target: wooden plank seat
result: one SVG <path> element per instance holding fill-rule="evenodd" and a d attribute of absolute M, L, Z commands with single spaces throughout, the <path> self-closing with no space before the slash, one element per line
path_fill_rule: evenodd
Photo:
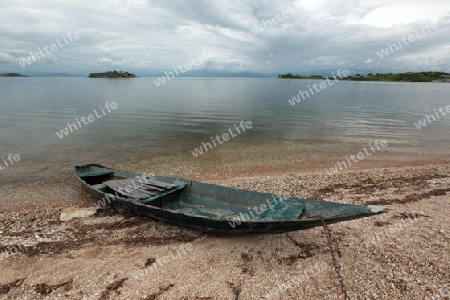
<path fill-rule="evenodd" d="M 158 193 L 173 189 L 178 186 L 177 185 L 159 181 L 154 179 L 146 178 L 128 178 L 130 179 L 117 180 L 113 180 L 104 182 L 105 185 L 121 195 L 139 200 L 147 198 L 154 196 Z"/>

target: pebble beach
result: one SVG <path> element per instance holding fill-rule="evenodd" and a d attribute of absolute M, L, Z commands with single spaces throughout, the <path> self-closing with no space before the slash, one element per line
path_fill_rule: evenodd
<path fill-rule="evenodd" d="M 0 46 L 0 83 L 0 300 L 48 300 L 377 300 L 450 300 L 450 55 L 450 1 L 382 1 L 239 1 L 76 1 L 54 1 L 6 0 L 0 8 Z"/>
<path fill-rule="evenodd" d="M 0 280 L 0 299 L 9 299 L 450 299 L 450 253 L 448 216 L 450 212 L 450 163 L 431 163 L 413 166 L 377 167 L 348 170 L 332 175 L 310 170 L 249 174 L 230 176 L 207 176 L 194 179 L 232 187 L 325 201 L 345 203 L 385 205 L 390 211 L 375 216 L 284 234 L 268 234 L 235 236 L 207 234 L 139 216 L 127 211 L 101 207 L 93 216 L 61 221 L 61 212 L 68 208 L 94 207 L 97 200 L 80 188 L 79 183 L 74 179 L 51 184 L 25 183 L 18 188 L 13 184 L 5 186 L 3 195 L 11 195 L 9 203 L 20 200 L 21 206 L 4 206 L 0 213 L 0 266 L 2 273 Z M 45 203 L 38 198 L 47 198 L 50 194 L 68 201 L 56 201 L 32 206 L 28 203 Z"/>

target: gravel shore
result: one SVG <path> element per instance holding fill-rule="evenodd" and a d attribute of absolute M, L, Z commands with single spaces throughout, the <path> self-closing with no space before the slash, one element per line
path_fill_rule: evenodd
<path fill-rule="evenodd" d="M 419 166 L 349 170 L 330 176 L 320 172 L 291 172 L 283 174 L 266 174 L 210 180 L 209 182 L 233 187 L 326 201 L 345 203 L 386 205 L 389 209 L 388 213 L 313 229 L 285 234 L 232 236 L 205 234 L 135 215 L 127 211 L 102 208 L 93 217 L 79 218 L 60 222 L 61 210 L 70 206 L 85 207 L 94 206 L 96 200 L 80 188 L 75 180 L 66 183 L 44 184 L 26 183 L 17 188 L 5 187 L 4 193 L 23 203 L 40 203 L 36 205 L 7 206 L 0 208 L 0 266 L 2 273 L 0 280 L 0 299 L 312 299 L 436 299 L 450 299 L 450 226 L 448 220 L 450 213 L 450 163 Z M 50 195 L 61 201 L 35 201 Z"/>

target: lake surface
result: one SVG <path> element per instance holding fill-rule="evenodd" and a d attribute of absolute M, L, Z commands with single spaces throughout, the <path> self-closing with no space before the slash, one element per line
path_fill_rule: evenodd
<path fill-rule="evenodd" d="M 22 159 L 0 172 L 0 185 L 25 175 L 38 177 L 40 172 L 50 169 L 57 178 L 58 172 L 73 165 L 94 162 L 117 165 L 126 162 L 136 166 L 143 161 L 152 161 L 161 167 L 161 162 L 178 161 L 180 165 L 196 165 L 203 161 L 224 167 L 236 160 L 242 161 L 265 160 L 269 167 L 286 158 L 295 163 L 330 165 L 338 159 L 357 153 L 376 140 L 386 140 L 389 146 L 369 159 L 413 159 L 417 158 L 450 159 L 450 113 L 418 130 L 414 124 L 441 107 L 450 105 L 450 84 L 428 83 L 338 82 L 292 106 L 287 100 L 321 80 L 292 80 L 237 78 L 177 78 L 157 87 L 153 82 L 154 78 L 116 79 L 63 78 L 0 78 L 0 157 L 18 153 Z M 241 121 L 250 121 L 253 127 L 202 155 L 195 157 L 190 152 L 211 138 L 226 133 Z M 101 117 L 60 139 L 56 133 L 83 117 L 87 118 L 95 109 Z M 107 102 L 117 102 L 117 109 L 102 115 L 100 108 Z"/>

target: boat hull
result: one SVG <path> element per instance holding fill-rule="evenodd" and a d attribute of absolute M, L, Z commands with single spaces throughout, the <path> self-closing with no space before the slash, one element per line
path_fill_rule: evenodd
<path fill-rule="evenodd" d="M 114 178 L 138 178 L 139 174 L 114 170 L 95 164 L 74 167 L 75 171 L 84 188 L 100 201 L 98 201 L 99 206 L 108 205 L 127 208 L 141 215 L 188 228 L 206 232 L 226 234 L 267 233 L 280 233 L 292 231 L 309 229 L 318 226 L 349 220 L 365 217 L 385 211 L 380 207 L 343 204 L 331 202 L 308 200 L 300 198 L 283 197 L 278 195 L 231 188 L 222 186 L 177 178 L 157 176 L 155 178 L 164 182 L 176 184 L 180 186 L 169 193 L 151 198 L 138 200 L 125 197 L 109 190 L 103 183 Z M 88 173 L 93 176 L 82 176 Z"/>

